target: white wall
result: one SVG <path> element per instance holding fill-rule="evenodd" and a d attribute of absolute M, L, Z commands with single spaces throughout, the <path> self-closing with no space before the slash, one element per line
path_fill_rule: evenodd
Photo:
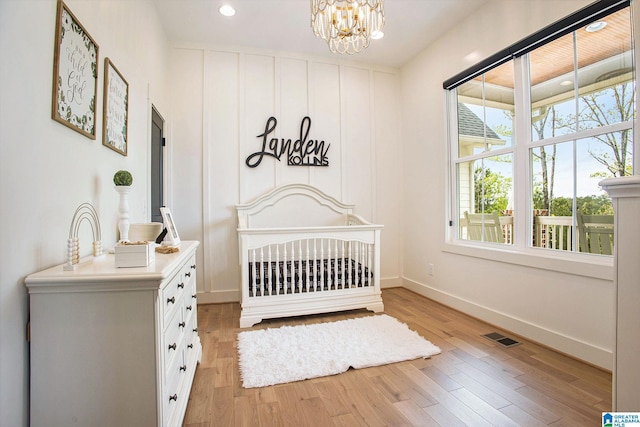
<path fill-rule="evenodd" d="M 500 262 L 501 255 L 495 255 L 496 260 L 488 260 L 451 252 L 445 243 L 448 170 L 446 148 L 445 92 L 442 87 L 443 81 L 488 56 L 588 4 L 592 1 L 565 0 L 561 1 L 539 0 L 504 0 L 489 3 L 443 36 L 404 67 L 401 74 L 403 115 L 405 188 L 403 249 L 405 286 L 416 291 L 493 323 L 603 367 L 611 368 L 611 336 L 613 329 L 613 300 L 611 268 L 604 268 L 602 278 L 597 278 Z M 427 263 L 434 263 L 434 276 L 428 276 Z M 464 59 L 470 54 L 475 58 L 471 62 Z"/>
<path fill-rule="evenodd" d="M 113 246 L 116 240 L 118 197 L 111 180 L 115 171 L 126 168 L 134 174 L 134 189 L 131 196 L 131 221 L 148 221 L 148 201 L 150 101 L 156 104 L 164 111 L 168 110 L 165 92 L 168 48 L 153 6 L 149 1 L 64 0 L 99 46 L 97 116 L 97 140 L 91 140 L 51 119 L 52 74 L 56 0 L 1 0 L 0 6 L 0 163 L 0 262 L 0 426 L 28 426 L 29 348 L 26 338 L 28 315 L 28 295 L 23 281 L 26 276 L 41 269 L 65 262 L 65 247 L 74 210 L 82 202 L 90 202 L 96 207 L 101 222 L 103 247 Z M 129 154 L 125 157 L 102 145 L 102 89 L 104 57 L 109 57 L 129 83 Z M 87 224 L 82 223 L 80 241 L 82 255 L 90 254 L 92 237 Z"/>
<path fill-rule="evenodd" d="M 353 63 L 330 62 L 302 56 L 258 51 L 247 52 L 214 50 L 187 47 L 173 49 L 171 60 L 171 112 L 170 136 L 173 161 L 171 206 L 183 236 L 203 241 L 199 265 L 205 265 L 198 284 L 200 302 L 239 301 L 240 267 L 238 263 L 235 204 L 247 202 L 276 186 L 293 182 L 313 184 L 343 202 L 356 204 L 355 211 L 374 222 L 383 224 L 382 275 L 385 285 L 398 283 L 400 275 L 400 227 L 401 141 L 399 129 L 399 82 L 396 70 L 378 69 Z M 301 120 L 307 115 L 312 119 L 308 139 L 321 140 L 330 145 L 327 155 L 329 159 L 329 167 L 289 166 L 284 155 L 280 161 L 266 156 L 258 167 L 250 168 L 245 163 L 246 157 L 262 148 L 261 135 L 270 116 L 277 118 L 277 126 L 270 138 L 299 139 Z M 304 215 L 303 211 L 291 215 Z"/>

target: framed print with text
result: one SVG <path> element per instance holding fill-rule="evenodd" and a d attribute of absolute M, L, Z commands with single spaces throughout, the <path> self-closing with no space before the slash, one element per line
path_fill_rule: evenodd
<path fill-rule="evenodd" d="M 62 0 L 58 0 L 54 53 L 53 87 L 52 102 L 52 118 L 66 126 L 92 139 L 96 139 L 96 108 L 98 65 L 98 56 L 99 48 L 97 44 Z"/>
<path fill-rule="evenodd" d="M 128 83 L 109 58 L 105 58 L 104 69 L 103 115 L 103 145 L 127 157 L 128 140 L 127 138 L 128 132 Z"/>

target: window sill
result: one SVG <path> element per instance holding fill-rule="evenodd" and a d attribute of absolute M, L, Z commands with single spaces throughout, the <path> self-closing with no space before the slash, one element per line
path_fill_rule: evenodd
<path fill-rule="evenodd" d="M 613 257 L 584 254 L 568 253 L 559 253 L 560 251 L 530 248 L 523 250 L 516 250 L 511 248 L 488 244 L 471 244 L 463 242 L 447 242 L 443 247 L 444 252 L 518 265 L 534 268 L 587 277 L 614 281 L 614 262 Z"/>

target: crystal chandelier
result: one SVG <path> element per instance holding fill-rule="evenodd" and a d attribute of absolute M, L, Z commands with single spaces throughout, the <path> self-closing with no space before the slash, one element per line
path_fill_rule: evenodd
<path fill-rule="evenodd" d="M 332 53 L 354 54 L 369 46 L 372 36 L 381 35 L 385 23 L 384 8 L 384 0 L 311 0 L 312 13 L 311 18 L 311 25 L 316 36 L 326 40 Z"/>

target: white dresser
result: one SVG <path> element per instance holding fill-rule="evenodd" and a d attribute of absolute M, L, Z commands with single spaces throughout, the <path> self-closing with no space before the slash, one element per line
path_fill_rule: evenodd
<path fill-rule="evenodd" d="M 179 252 L 171 254 L 156 254 L 155 261 L 147 267 L 115 268 L 113 255 L 82 259 L 76 271 L 64 271 L 61 265 L 27 276 L 26 283 L 30 294 L 31 422 L 32 427 L 49 426 L 116 426 L 120 427 L 177 426 L 182 424 L 197 363 L 201 360 L 202 348 L 197 331 L 196 282 L 196 252 L 199 242 L 186 241 L 181 243 Z"/>

